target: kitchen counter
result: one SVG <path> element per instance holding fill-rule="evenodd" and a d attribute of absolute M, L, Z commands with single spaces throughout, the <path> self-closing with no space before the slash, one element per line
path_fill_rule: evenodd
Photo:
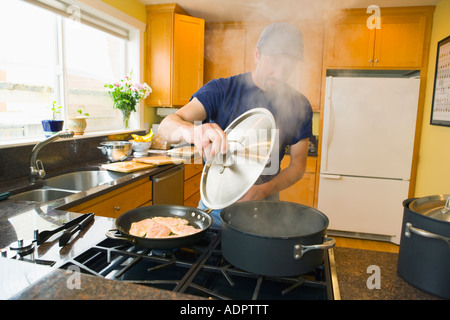
<path fill-rule="evenodd" d="M 341 300 L 438 300 L 439 298 L 428 294 L 406 283 L 396 272 L 397 254 L 375 251 L 336 247 L 334 253 Z M 57 299 L 143 299 L 182 300 L 186 299 L 193 300 L 203 300 L 203 298 L 156 289 L 82 274 L 79 280 L 79 288 L 69 289 L 68 284 L 72 281 L 70 272 L 62 270 L 52 270 L 26 289 L 15 295 L 11 299 L 44 299 L 48 300 Z M 368 278 L 372 276 L 372 272 L 367 273 L 367 268 L 373 265 L 380 267 L 380 289 L 369 289 L 366 284 Z M 0 265 L 0 273 L 4 272 L 2 263 Z"/>
<path fill-rule="evenodd" d="M 189 295 L 132 284 L 119 281 L 105 279 L 91 275 L 79 274 L 79 278 L 75 278 L 73 272 L 57 269 L 41 278 L 35 283 L 21 292 L 11 298 L 15 300 L 205 300 L 201 298 Z"/>
<path fill-rule="evenodd" d="M 398 254 L 385 252 L 339 247 L 335 247 L 334 252 L 339 289 L 342 300 L 435 300 L 439 298 L 417 289 L 409 284 L 400 277 L 397 272 L 397 264 Z M 375 287 L 376 267 L 379 267 L 379 290 Z M 372 290 L 368 288 L 367 282 L 369 282 L 369 286 L 374 287 Z M 369 266 L 376 266 L 372 267 L 368 270 Z"/>

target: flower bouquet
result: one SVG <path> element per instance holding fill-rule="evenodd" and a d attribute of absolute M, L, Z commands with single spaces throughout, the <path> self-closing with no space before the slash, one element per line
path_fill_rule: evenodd
<path fill-rule="evenodd" d="M 131 112 L 135 112 L 136 108 L 135 107 L 139 100 L 147 98 L 152 91 L 151 87 L 145 83 L 132 83 L 132 75 L 130 72 L 130 76 L 126 76 L 122 79 L 112 84 L 107 84 L 103 85 L 108 89 L 108 94 L 112 99 L 114 103 L 113 108 L 121 110 L 123 115 L 123 119 L 124 127 L 127 128 L 129 127 L 128 123 Z"/>

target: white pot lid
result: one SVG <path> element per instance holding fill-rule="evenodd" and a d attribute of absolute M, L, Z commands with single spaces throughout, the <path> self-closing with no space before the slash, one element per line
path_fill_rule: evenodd
<path fill-rule="evenodd" d="M 233 121 L 224 131 L 227 135 L 230 147 L 226 155 L 219 153 L 205 164 L 202 175 L 200 189 L 202 201 L 208 209 L 222 209 L 232 204 L 238 200 L 250 189 L 260 176 L 269 161 L 277 134 L 276 125 L 275 120 L 271 112 L 263 108 L 256 108 L 246 112 Z"/>

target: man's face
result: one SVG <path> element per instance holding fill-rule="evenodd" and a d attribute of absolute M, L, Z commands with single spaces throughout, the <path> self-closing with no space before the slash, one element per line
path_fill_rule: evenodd
<path fill-rule="evenodd" d="M 279 54 L 273 55 L 267 55 L 263 54 L 257 49 L 255 49 L 255 59 L 256 63 L 255 76 L 255 81 L 258 86 L 262 89 L 268 91 L 276 90 L 277 87 L 285 83 L 286 83 L 296 66 L 297 62 L 295 58 L 288 55 L 283 55 Z"/>

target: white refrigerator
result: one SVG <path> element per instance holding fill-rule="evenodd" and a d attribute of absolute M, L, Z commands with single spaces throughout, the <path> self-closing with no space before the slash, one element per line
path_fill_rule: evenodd
<path fill-rule="evenodd" d="M 364 77 L 327 77 L 325 97 L 318 203 L 318 209 L 329 218 L 329 233 L 339 234 L 364 238 L 381 239 L 399 244 L 403 212 L 402 203 L 408 196 L 416 124 L 420 79 L 416 78 Z"/>

